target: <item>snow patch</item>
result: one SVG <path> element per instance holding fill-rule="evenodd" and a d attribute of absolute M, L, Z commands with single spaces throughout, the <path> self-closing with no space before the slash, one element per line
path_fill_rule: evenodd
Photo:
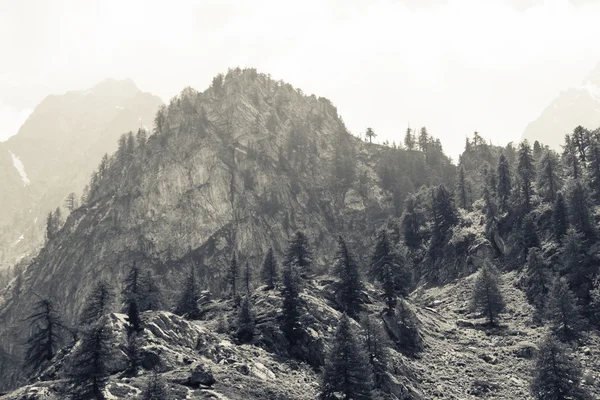
<path fill-rule="evenodd" d="M 11 155 L 13 161 L 13 165 L 17 170 L 24 184 L 24 186 L 28 186 L 30 184 L 30 180 L 28 178 L 23 164 L 19 157 L 17 156 L 9 150 L 9 152 Z"/>

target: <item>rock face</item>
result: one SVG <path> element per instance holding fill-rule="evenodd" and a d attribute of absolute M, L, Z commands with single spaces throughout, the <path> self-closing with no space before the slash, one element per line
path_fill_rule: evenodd
<path fill-rule="evenodd" d="M 7 262 L 37 245 L 43 240 L 45 217 L 48 212 L 63 204 L 65 198 L 71 191 L 80 194 L 92 172 L 97 166 L 103 154 L 114 152 L 119 136 L 128 131 L 136 131 L 140 128 L 151 128 L 156 111 L 162 103 L 158 97 L 140 91 L 131 80 L 107 80 L 85 91 L 74 91 L 61 95 L 50 95 L 38 105 L 16 135 L 0 145 L 0 185 L 3 189 L 0 195 L 0 227 L 4 226 L 4 236 L 0 228 L 0 253 L 5 252 Z M 20 246 L 15 248 L 18 239 Z"/>
<path fill-rule="evenodd" d="M 522 137 L 533 143 L 536 140 L 558 151 L 563 143 L 565 135 L 572 133 L 575 127 L 580 125 L 592 130 L 600 128 L 600 63 L 588 76 L 579 88 L 571 88 L 562 92 L 545 108 L 537 119 L 528 124 Z"/>

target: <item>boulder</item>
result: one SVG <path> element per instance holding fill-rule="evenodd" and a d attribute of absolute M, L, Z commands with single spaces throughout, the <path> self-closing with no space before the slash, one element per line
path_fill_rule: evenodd
<path fill-rule="evenodd" d="M 202 365 L 198 364 L 198 365 L 194 366 L 191 370 L 189 381 L 190 386 L 195 387 L 199 387 L 200 385 L 209 387 L 213 385 L 216 381 L 212 373 Z"/>

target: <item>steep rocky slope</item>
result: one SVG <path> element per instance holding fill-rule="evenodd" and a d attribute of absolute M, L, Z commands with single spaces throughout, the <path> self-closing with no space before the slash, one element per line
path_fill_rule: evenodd
<path fill-rule="evenodd" d="M 65 197 L 71 192 L 80 193 L 103 154 L 115 152 L 118 137 L 128 131 L 152 125 L 154 116 L 161 103 L 159 98 L 139 90 L 131 80 L 107 80 L 86 91 L 73 91 L 60 95 L 50 95 L 37 106 L 18 132 L 0 147 L 0 162 L 2 166 L 0 174 L 0 185 L 3 189 L 0 201 L 0 227 L 4 226 L 4 235 L 0 234 L 0 253 L 5 252 L 8 263 L 40 243 L 43 238 L 45 217 L 48 212 L 63 204 Z M 15 248 L 14 244 L 18 239 L 21 246 Z"/>

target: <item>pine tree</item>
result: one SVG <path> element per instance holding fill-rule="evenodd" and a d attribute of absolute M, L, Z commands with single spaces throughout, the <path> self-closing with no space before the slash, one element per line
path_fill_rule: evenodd
<path fill-rule="evenodd" d="M 335 257 L 333 272 L 339 280 L 336 286 L 334 294 L 343 310 L 352 318 L 357 318 L 362 308 L 361 299 L 361 295 L 364 288 L 359 271 L 358 265 L 342 237 L 338 237 L 338 248 Z"/>
<path fill-rule="evenodd" d="M 498 204 L 501 212 L 506 212 L 508 209 L 508 203 L 511 196 L 512 188 L 510 168 L 508 160 L 504 154 L 502 154 L 499 159 L 498 167 L 497 172 L 498 180 L 497 192 Z"/>
<path fill-rule="evenodd" d="M 373 253 L 368 273 L 370 278 L 378 281 L 384 286 L 386 279 L 386 265 L 390 270 L 394 283 L 394 291 L 403 296 L 407 296 L 411 285 L 412 278 L 410 269 L 407 266 L 407 261 L 399 252 L 392 248 L 386 229 L 382 229 L 377 233 L 376 244 Z"/>
<path fill-rule="evenodd" d="M 163 309 L 164 302 L 161 288 L 160 287 L 154 278 L 152 273 L 149 269 L 142 277 L 141 303 L 140 308 L 141 311 L 157 311 Z"/>
<path fill-rule="evenodd" d="M 289 264 L 286 264 L 283 271 L 283 286 L 282 291 L 283 303 L 282 322 L 281 329 L 291 348 L 296 344 L 298 337 L 298 331 L 300 328 L 300 292 L 301 288 L 300 281 L 300 277 L 296 267 Z"/>
<path fill-rule="evenodd" d="M 580 399 L 588 398 L 586 392 L 580 387 L 579 383 L 581 379 L 581 368 L 578 360 L 569 356 L 569 349 L 549 334 L 544 340 L 539 347 L 539 351 L 533 368 L 534 374 L 531 386 L 531 393 L 536 400 L 557 400 Z"/>
<path fill-rule="evenodd" d="M 327 400 L 335 398 L 340 398 L 356 400 L 368 400 L 372 399 L 372 375 L 367 354 L 364 351 L 359 344 L 357 337 L 351 326 L 350 320 L 348 316 L 344 314 L 341 318 L 332 343 L 331 349 L 327 358 L 321 389 L 321 398 Z"/>
<path fill-rule="evenodd" d="M 361 319 L 363 329 L 364 343 L 364 347 L 367 353 L 373 374 L 375 389 L 383 389 L 387 383 L 388 379 L 387 373 L 389 368 L 390 359 L 389 348 L 389 341 L 380 322 L 370 315 L 364 315 Z"/>
<path fill-rule="evenodd" d="M 552 218 L 553 224 L 553 230 L 554 238 L 558 241 L 560 241 L 566 233 L 568 229 L 567 209 L 564 198 L 562 192 L 558 192 L 555 202 L 554 202 Z"/>
<path fill-rule="evenodd" d="M 589 241 L 595 239 L 596 235 L 596 231 L 590 209 L 591 207 L 588 194 L 586 189 L 583 185 L 580 180 L 569 180 L 565 186 L 567 203 L 568 203 L 569 219 L 572 227 L 584 235 L 584 238 Z"/>
<path fill-rule="evenodd" d="M 535 223 L 533 215 L 530 213 L 524 217 L 522 224 L 522 243 L 524 254 L 526 257 L 530 248 L 535 248 L 540 247 L 540 242 L 536 230 Z"/>
<path fill-rule="evenodd" d="M 190 319 L 195 319 L 199 317 L 199 313 L 198 304 L 199 296 L 195 273 L 195 265 L 190 262 L 190 271 L 185 282 L 183 291 L 175 309 L 175 314 L 182 316 L 185 316 Z"/>
<path fill-rule="evenodd" d="M 444 271 L 440 270 L 439 261 L 441 259 L 448 233 L 452 227 L 456 224 L 458 220 L 451 193 L 443 185 L 439 185 L 432 193 L 432 234 L 428 250 L 428 256 L 430 268 L 429 277 L 435 281 L 439 281 L 442 277 Z"/>
<path fill-rule="evenodd" d="M 543 197 L 545 201 L 553 203 L 555 201 L 557 193 L 561 185 L 560 176 L 560 165 L 558 156 L 552 151 L 546 148 L 539 159 L 537 169 L 538 170 L 536 183 L 538 192 Z"/>
<path fill-rule="evenodd" d="M 250 300 L 249 296 L 247 294 L 242 301 L 240 309 L 237 318 L 237 328 L 236 335 L 242 343 L 247 343 L 251 342 L 254 336 L 255 326 L 255 317 Z"/>
<path fill-rule="evenodd" d="M 405 300 L 399 299 L 394 315 L 393 323 L 394 322 L 395 339 L 400 350 L 404 355 L 414 356 L 423 350 L 424 346 L 423 340 L 420 331 L 420 324 L 415 314 L 410 308 Z"/>
<path fill-rule="evenodd" d="M 247 295 L 249 295 L 251 291 L 252 273 L 248 262 L 246 262 L 244 268 L 244 272 L 243 276 L 244 286 Z"/>
<path fill-rule="evenodd" d="M 226 277 L 228 286 L 231 288 L 232 297 L 234 300 L 237 296 L 237 283 L 239 275 L 239 268 L 235 252 L 234 253 L 230 262 Z"/>
<path fill-rule="evenodd" d="M 47 299 L 40 299 L 34 306 L 32 314 L 25 319 L 33 329 L 33 333 L 26 342 L 26 350 L 25 359 L 26 367 L 32 372 L 37 370 L 45 363 L 53 359 L 59 346 L 62 341 L 62 336 L 60 333 L 66 329 L 61 320 L 51 301 Z"/>
<path fill-rule="evenodd" d="M 589 167 L 587 170 L 588 175 L 587 178 L 593 197 L 595 203 L 600 205 L 600 141 L 595 137 L 591 142 L 588 151 L 587 157 L 589 161 Z"/>
<path fill-rule="evenodd" d="M 395 307 L 397 303 L 396 283 L 393 275 L 392 268 L 390 264 L 385 264 L 383 270 L 384 271 L 382 281 L 381 281 L 384 293 L 384 297 L 387 307 L 387 311 L 388 315 L 393 313 Z"/>
<path fill-rule="evenodd" d="M 535 160 L 539 160 L 542 155 L 543 149 L 542 151 L 542 147 L 539 141 L 537 140 L 534 141 L 533 152 L 533 157 Z"/>
<path fill-rule="evenodd" d="M 552 285 L 549 292 L 546 313 L 546 317 L 550 322 L 552 331 L 564 340 L 569 340 L 575 338 L 579 333 L 581 329 L 581 320 L 578 307 L 576 304 L 575 298 L 569 288 L 567 282 L 564 278 L 557 278 Z"/>
<path fill-rule="evenodd" d="M 527 140 L 524 140 L 520 145 L 518 156 L 518 163 L 517 170 L 519 179 L 522 202 L 521 206 L 523 214 L 528 214 L 532 209 L 531 201 L 534 194 L 533 185 L 535 178 L 535 173 L 534 162 L 530 146 Z"/>
<path fill-rule="evenodd" d="M 581 169 L 579 159 L 576 148 L 570 135 L 565 135 L 565 144 L 563 147 L 563 161 L 566 167 L 567 173 L 568 176 L 576 180 L 580 178 L 581 174 L 580 169 Z"/>
<path fill-rule="evenodd" d="M 458 196 L 458 206 L 463 209 L 468 210 L 470 209 L 470 202 L 469 202 L 467 186 L 464 167 L 465 166 L 461 165 L 459 171 L 457 183 L 457 187 L 456 192 Z"/>
<path fill-rule="evenodd" d="M 425 218 L 422 212 L 417 208 L 417 198 L 414 196 L 409 196 L 405 201 L 404 213 L 402 219 L 402 226 L 404 241 L 407 247 L 413 250 L 417 249 L 421 246 L 423 239 L 421 231 L 425 223 Z"/>
<path fill-rule="evenodd" d="M 269 248 L 263 264 L 262 273 L 263 282 L 267 285 L 267 289 L 270 290 L 274 289 L 277 283 L 278 279 L 278 269 L 277 262 L 274 255 L 272 248 Z"/>
<path fill-rule="evenodd" d="M 429 140 L 429 136 L 426 127 L 422 127 L 419 134 L 418 141 L 419 150 L 425 153 L 427 152 Z"/>
<path fill-rule="evenodd" d="M 407 130 L 404 139 L 404 144 L 407 150 L 411 151 L 415 150 L 416 142 L 415 138 L 410 128 L 407 128 Z"/>
<path fill-rule="evenodd" d="M 141 400 L 172 400 L 167 386 L 155 370 L 148 378 L 147 382 L 142 392 L 141 396 Z"/>
<path fill-rule="evenodd" d="M 482 312 L 486 315 L 490 325 L 495 325 L 498 315 L 504 310 L 505 305 L 500 288 L 500 275 L 497 269 L 491 264 L 486 262 L 480 271 L 475 282 L 472 296 L 471 305 L 473 310 Z"/>
<path fill-rule="evenodd" d="M 71 191 L 65 200 L 65 206 L 69 211 L 71 214 L 77 207 L 77 198 L 75 193 Z"/>
<path fill-rule="evenodd" d="M 535 248 L 530 248 L 527 258 L 527 262 L 524 277 L 525 290 L 529 301 L 534 304 L 539 311 L 543 311 L 545 307 L 545 303 L 550 283 L 550 278 L 548 268 L 540 257 L 539 254 L 539 250 Z"/>
<path fill-rule="evenodd" d="M 495 243 L 494 239 L 494 235 L 497 230 L 498 226 L 498 213 L 497 206 L 487 186 L 484 187 L 483 195 L 484 207 L 483 211 L 486 218 L 485 235 L 491 243 Z"/>
<path fill-rule="evenodd" d="M 365 135 L 369 140 L 370 144 L 372 142 L 372 138 L 376 137 L 377 136 L 371 127 L 367 128 Z"/>
<path fill-rule="evenodd" d="M 136 376 L 141 366 L 141 354 L 140 339 L 137 333 L 133 331 L 130 331 L 127 336 L 127 342 L 124 351 L 128 361 L 128 365 L 125 373 L 131 376 Z"/>
<path fill-rule="evenodd" d="M 301 277 L 305 278 L 309 274 L 312 272 L 312 268 L 313 256 L 309 246 L 308 239 L 302 232 L 298 231 L 291 240 L 285 256 L 284 266 L 291 265 L 297 267 Z"/>
<path fill-rule="evenodd" d="M 112 288 L 106 281 L 102 280 L 97 282 L 89 296 L 87 298 L 82 312 L 80 318 L 80 325 L 87 326 L 94 324 L 105 315 L 111 312 L 115 296 Z"/>
<path fill-rule="evenodd" d="M 74 400 L 86 400 L 90 399 L 105 400 L 104 390 L 110 374 L 109 369 L 110 363 L 114 357 L 108 327 L 100 321 L 85 330 L 80 343 L 75 349 L 71 366 L 68 373 L 71 386 L 71 393 Z"/>
<path fill-rule="evenodd" d="M 134 261 L 130 270 L 123 282 L 124 288 L 122 293 L 124 300 L 123 311 L 128 315 L 129 329 L 131 331 L 138 332 L 142 330 L 141 323 L 139 302 L 140 304 L 140 273 L 139 269 Z"/>

